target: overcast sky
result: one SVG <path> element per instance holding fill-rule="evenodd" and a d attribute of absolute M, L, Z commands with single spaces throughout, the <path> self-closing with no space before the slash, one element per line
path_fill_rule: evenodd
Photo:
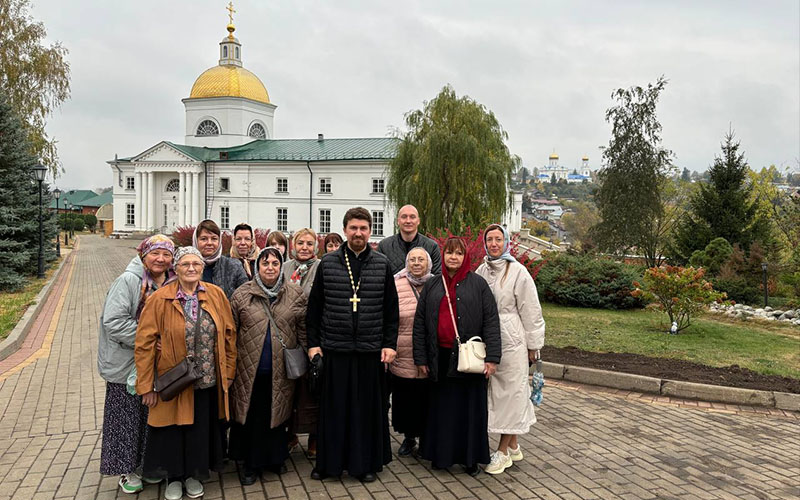
<path fill-rule="evenodd" d="M 729 126 L 733 127 L 752 168 L 772 165 L 800 170 L 800 6 L 799 0 L 730 1 L 456 1 L 240 0 L 235 3 L 236 35 L 243 45 L 243 65 L 262 79 L 276 108 L 275 138 L 350 137 L 381 137 L 404 124 L 403 115 L 434 97 L 447 82 L 492 110 L 509 135 L 508 146 L 530 168 L 543 165 L 554 149 L 567 167 L 577 166 L 582 155 L 589 155 L 593 169 L 601 162 L 598 147 L 608 144 L 610 129 L 603 117 L 613 89 L 654 82 L 662 73 L 670 81 L 657 108 L 665 146 L 675 152 L 677 166 L 702 171 L 710 165 Z M 112 175 L 106 160 L 138 154 L 161 140 L 184 142 L 184 99 L 193 83 L 204 70 L 218 63 L 218 43 L 226 34 L 226 0 L 115 1 L 99 0 L 34 0 L 32 15 L 45 23 L 49 39 L 61 41 L 70 51 L 72 98 L 49 120 L 48 132 L 59 140 L 59 153 L 67 173 L 56 183 L 63 188 L 94 188 L 111 185 Z"/>

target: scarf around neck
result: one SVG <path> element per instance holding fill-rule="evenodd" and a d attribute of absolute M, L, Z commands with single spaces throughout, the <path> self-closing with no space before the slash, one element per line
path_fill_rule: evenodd
<path fill-rule="evenodd" d="M 266 293 L 269 298 L 274 299 L 280 291 L 283 285 L 283 267 L 284 263 L 282 254 L 278 248 L 269 246 L 261 250 L 258 255 L 256 261 L 256 269 L 254 279 L 261 289 Z M 276 283 L 271 288 L 264 284 L 261 278 L 259 270 L 259 262 L 262 260 L 263 256 L 269 249 L 275 250 L 280 257 L 280 267 Z"/>
<path fill-rule="evenodd" d="M 394 276 L 395 278 L 402 277 L 406 278 L 412 286 L 419 287 L 425 284 L 432 276 L 432 263 L 430 255 L 423 247 L 414 247 L 406 256 L 405 267 L 399 271 Z M 427 258 L 427 268 L 424 275 L 420 277 L 416 277 L 410 272 L 408 259 L 411 252 L 419 249 L 424 252 Z"/>
<path fill-rule="evenodd" d="M 206 265 L 214 263 L 221 258 L 222 254 L 222 239 L 220 234 L 219 245 L 215 253 L 210 257 L 202 257 Z M 193 234 L 192 241 L 192 245 L 199 250 L 198 241 L 198 235 L 199 223 Z M 205 222 L 204 220 L 200 223 Z M 210 220 L 209 218 L 205 220 Z"/>

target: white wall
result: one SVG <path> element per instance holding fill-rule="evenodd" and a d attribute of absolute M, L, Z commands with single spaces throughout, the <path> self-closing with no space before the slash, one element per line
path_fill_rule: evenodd
<path fill-rule="evenodd" d="M 185 144 L 193 146 L 218 147 L 227 147 L 240 145 L 255 140 L 248 135 L 250 125 L 254 122 L 260 123 L 265 127 L 267 138 L 274 138 L 274 117 L 275 105 L 263 103 L 241 98 L 229 97 L 217 98 L 187 98 L 182 100 L 185 106 L 186 127 L 185 132 Z M 221 134 L 217 136 L 196 136 L 197 125 L 205 119 L 211 119 L 216 122 L 220 129 Z"/>

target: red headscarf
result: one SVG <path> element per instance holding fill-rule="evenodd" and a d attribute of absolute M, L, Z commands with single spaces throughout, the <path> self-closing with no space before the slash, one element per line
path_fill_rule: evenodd
<path fill-rule="evenodd" d="M 446 240 L 442 252 L 442 275 L 444 279 L 444 283 L 450 296 L 452 308 L 457 322 L 458 314 L 456 296 L 456 285 L 466 277 L 470 270 L 469 258 L 466 254 L 466 242 L 461 238 L 453 236 Z M 456 341 L 456 334 L 447 301 L 447 294 L 445 294 L 440 302 L 437 334 L 439 346 L 451 349 Z M 461 266 L 451 279 L 445 264 L 444 248 L 447 248 L 449 240 L 457 240 L 463 245 L 464 259 Z"/>

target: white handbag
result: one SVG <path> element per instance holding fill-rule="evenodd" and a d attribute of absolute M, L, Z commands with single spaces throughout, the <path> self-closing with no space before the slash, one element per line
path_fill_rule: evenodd
<path fill-rule="evenodd" d="M 485 344 L 479 336 L 474 336 L 463 343 L 461 342 L 446 282 L 444 276 L 442 277 L 448 304 L 458 346 L 458 360 L 457 371 L 464 373 L 480 374 L 484 373 L 485 366 L 486 348 Z"/>

